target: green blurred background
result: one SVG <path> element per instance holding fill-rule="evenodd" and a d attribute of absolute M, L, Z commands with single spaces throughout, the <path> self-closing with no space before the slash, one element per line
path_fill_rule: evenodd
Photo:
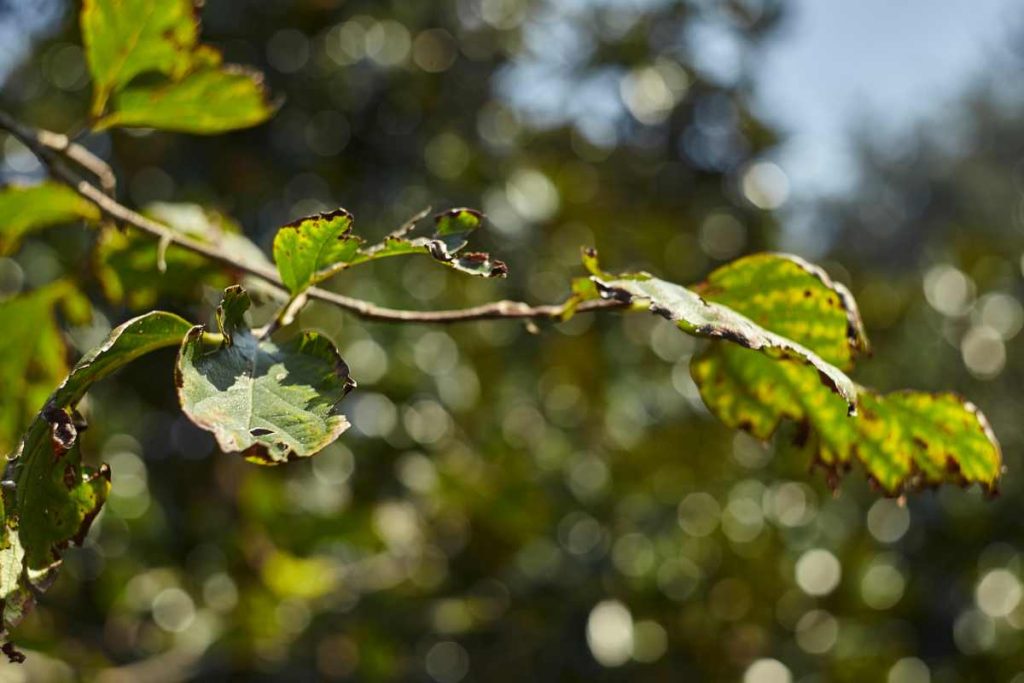
<path fill-rule="evenodd" d="M 809 192 L 778 156 L 791 137 L 761 102 L 774 83 L 761 61 L 801 8 L 778 0 L 393 0 L 210 0 L 202 11 L 204 39 L 223 49 L 228 60 L 259 67 L 284 105 L 269 125 L 212 139 L 141 131 L 91 135 L 83 142 L 111 162 L 121 179 L 120 199 L 137 208 L 156 202 L 193 202 L 231 217 L 265 249 L 279 224 L 339 204 L 355 213 L 357 232 L 377 239 L 424 207 L 480 207 L 490 222 L 477 244 L 510 264 L 509 280 L 470 280 L 416 257 L 363 266 L 331 283 L 336 290 L 387 305 L 419 309 L 458 307 L 503 298 L 552 303 L 565 298 L 583 245 L 597 245 L 609 270 L 642 268 L 686 284 L 740 254 L 780 247 L 814 259 L 853 289 L 877 353 L 855 376 L 870 387 L 959 390 L 984 409 L 1003 445 L 1008 472 L 996 501 L 956 487 L 914 495 L 904 504 L 877 496 L 856 468 L 833 497 L 821 476 L 779 443 L 764 445 L 722 427 L 703 409 L 687 368 L 698 344 L 650 316 L 584 316 L 532 332 L 519 322 L 482 322 L 453 327 L 373 325 L 318 304 L 303 312 L 300 323 L 323 330 L 338 344 L 360 386 L 345 402 L 354 428 L 313 460 L 268 470 L 217 452 L 212 439 L 181 416 L 173 391 L 170 350 L 146 358 L 92 391 L 84 450 L 113 469 L 113 495 L 82 549 L 70 551 L 60 579 L 17 633 L 29 663 L 0 667 L 2 681 L 349 680 L 366 681 L 679 680 L 769 683 L 836 681 L 1024 681 L 1020 465 L 1024 230 L 1024 100 L 1013 30 L 951 97 L 935 98 L 929 118 L 888 130 L 907 102 L 859 120 L 845 174 L 829 191 Z M 78 131 L 87 118 L 89 87 L 73 5 L 63 2 L 0 1 L 0 34 L 7 37 L 2 105 L 28 122 L 59 131 Z M 73 225 L 32 238 L 0 266 L 6 296 L 70 275 L 92 294 L 93 322 L 68 329 L 69 340 L 81 353 L 136 310 L 106 300 L 92 261 L 93 233 Z M 158 292 L 157 306 L 206 322 L 220 294 L 213 283 L 186 281 Z M 15 140 L 2 139 L 4 181 L 33 181 L 42 172 Z M 866 42 L 846 55 L 850 62 L 872 53 Z"/>

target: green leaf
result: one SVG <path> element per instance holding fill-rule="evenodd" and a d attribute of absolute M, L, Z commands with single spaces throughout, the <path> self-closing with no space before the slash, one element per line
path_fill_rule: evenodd
<path fill-rule="evenodd" d="M 856 460 L 862 463 L 872 481 L 891 494 L 946 482 L 965 484 L 976 482 L 993 491 L 1001 471 L 1001 452 L 984 416 L 970 403 L 952 394 L 933 394 L 910 391 L 882 394 L 858 386 L 858 417 L 849 418 L 846 403 L 821 385 L 817 372 L 805 366 L 775 362 L 759 354 L 737 346 L 714 344 L 694 360 L 690 368 L 706 406 L 729 427 L 744 429 L 760 439 L 770 438 L 784 418 L 798 422 L 803 451 L 827 471 L 830 485 Z M 855 302 L 844 287 L 831 281 L 818 269 L 794 257 L 761 253 L 721 267 L 694 289 L 711 302 L 728 305 L 778 334 L 788 334 L 824 357 L 847 368 L 867 347 Z"/>
<path fill-rule="evenodd" d="M 194 65 L 193 51 L 197 45 L 199 28 L 195 9 L 191 0 L 84 0 L 80 17 L 83 41 L 88 64 L 94 81 L 92 116 L 101 116 L 110 94 L 122 88 L 139 75 L 151 72 L 159 73 L 174 79 L 184 76 Z"/>
<path fill-rule="evenodd" d="M 7 326 L 4 334 L 0 336 L 0 356 L 5 360 L 0 365 L 0 381 L 5 389 L 0 395 L 0 453 L 10 454 L 15 448 L 22 434 L 53 389 L 67 375 L 66 350 L 61 329 L 56 319 L 58 305 L 79 295 L 69 282 L 59 281 L 28 293 L 0 302 L 0 319 L 16 322 Z"/>
<path fill-rule="evenodd" d="M 340 208 L 334 211 L 304 218 L 283 226 L 274 237 L 273 254 L 282 281 L 294 295 L 323 280 L 349 264 L 357 254 L 363 240 L 351 234 L 353 218 L 347 211 Z"/>
<path fill-rule="evenodd" d="M 853 381 L 840 370 L 826 361 L 812 350 L 790 339 L 766 329 L 738 311 L 700 296 L 696 292 L 676 284 L 655 278 L 645 273 L 630 274 L 614 278 L 597 268 L 595 253 L 593 262 L 587 265 L 593 272 L 592 278 L 602 297 L 621 301 L 645 308 L 670 320 L 683 331 L 693 336 L 726 341 L 760 353 L 780 365 L 793 362 L 809 367 L 822 383 L 841 397 L 851 414 L 855 410 L 857 389 Z"/>
<path fill-rule="evenodd" d="M 114 329 L 103 344 L 86 354 L 51 395 L 28 429 L 7 468 L 14 491 L 6 484 L 3 491 L 3 536 L 0 548 L 0 590 L 3 594 L 3 619 L 4 633 L 17 624 L 30 606 L 33 593 L 45 590 L 55 577 L 61 563 L 63 549 L 70 543 L 81 544 L 93 520 L 102 507 L 110 487 L 110 471 L 105 465 L 96 470 L 82 466 L 78 435 L 84 425 L 74 409 L 91 385 L 144 354 L 160 348 L 178 345 L 191 326 L 184 320 L 172 314 L 156 311 L 131 320 Z"/>
<path fill-rule="evenodd" d="M 407 238 L 406 234 L 413 226 L 386 237 L 383 243 L 361 250 L 349 265 L 353 265 L 388 257 L 410 254 L 427 254 L 443 265 L 467 274 L 482 277 L 506 277 L 508 270 L 506 264 L 483 253 L 459 253 L 468 242 L 469 236 L 483 225 L 483 216 L 476 210 L 456 207 L 435 216 L 435 231 L 432 237 Z"/>
<path fill-rule="evenodd" d="M 174 314 L 161 311 L 152 311 L 127 321 L 115 328 L 101 345 L 91 350 L 80 359 L 71 372 L 54 392 L 49 403 L 62 407 L 72 407 L 82 398 L 91 385 L 141 356 L 158 349 L 179 344 L 192 327 L 186 320 Z"/>
<path fill-rule="evenodd" d="M 220 53 L 210 46 L 199 44 L 199 20 L 191 0 L 86 0 L 80 15 L 87 58 L 95 83 L 92 110 L 95 131 L 117 126 L 146 127 L 198 134 L 212 134 L 254 126 L 267 120 L 275 111 L 259 72 L 234 65 L 223 65 Z"/>
<path fill-rule="evenodd" d="M 7 254 L 12 253 L 25 235 L 31 232 L 81 219 L 97 221 L 100 217 L 98 208 L 67 186 L 51 182 L 31 186 L 10 186 L 0 190 L 0 253 Z"/>
<path fill-rule="evenodd" d="M 218 68 L 207 68 L 190 73 L 181 80 L 149 85 L 132 86 L 114 95 L 112 112 L 97 121 L 94 128 L 98 130 L 117 126 L 126 127 L 148 127 L 195 134 L 215 134 L 255 126 L 268 120 L 276 111 L 277 105 L 272 102 L 259 72 L 236 65 L 228 65 Z"/>
<path fill-rule="evenodd" d="M 483 219 L 479 212 L 469 209 L 453 209 L 435 216 L 436 229 L 432 237 L 409 238 L 406 234 L 414 228 L 414 222 L 386 237 L 382 243 L 363 249 L 363 239 L 352 234 L 352 216 L 342 208 L 334 211 L 300 219 L 281 228 L 274 240 L 274 258 L 283 282 L 295 295 L 347 268 L 374 260 L 409 254 L 427 254 L 442 264 L 464 273 L 485 277 L 503 277 L 508 273 L 505 264 L 482 253 L 458 254 L 467 243 L 470 235 L 482 225 Z"/>
<path fill-rule="evenodd" d="M 176 370 L 179 399 L 185 413 L 194 423 L 214 434 L 221 449 L 226 452 L 241 452 L 249 460 L 263 464 L 275 464 L 313 455 L 332 442 L 350 425 L 339 411 L 339 403 L 356 384 L 350 379 L 348 368 L 329 339 L 313 332 L 307 332 L 283 342 L 257 338 L 244 321 L 244 313 L 249 307 L 249 297 L 243 288 L 235 286 L 227 289 L 218 313 L 218 323 L 224 341 L 212 349 L 203 344 L 204 326 L 193 327 L 181 344 Z"/>
<path fill-rule="evenodd" d="M 95 251 L 95 271 L 105 294 L 110 301 L 138 309 L 153 307 L 162 295 L 188 302 L 200 298 L 204 287 L 224 288 L 238 275 L 223 266 L 184 249 L 171 245 L 164 251 L 161 263 L 161 247 L 150 237 L 134 231 L 123 232 L 111 230 L 102 232 Z M 146 207 L 143 213 L 174 231 L 232 254 L 238 262 L 265 268 L 271 265 L 261 250 L 241 233 L 237 225 L 221 214 L 195 204 L 181 203 L 155 203 Z"/>

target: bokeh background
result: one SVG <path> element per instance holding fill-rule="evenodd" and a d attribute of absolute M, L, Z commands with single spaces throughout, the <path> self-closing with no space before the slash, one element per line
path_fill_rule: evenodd
<path fill-rule="evenodd" d="M 1002 442 L 1008 471 L 998 500 L 953 487 L 890 501 L 871 491 L 856 468 L 833 497 L 821 476 L 784 448 L 725 430 L 703 409 L 687 369 L 698 344 L 651 316 L 583 316 L 533 332 L 518 322 L 489 322 L 442 328 L 369 324 L 322 305 L 308 308 L 301 320 L 335 339 L 360 386 L 346 401 L 353 429 L 311 461 L 268 469 L 222 453 L 176 409 L 169 352 L 154 354 L 93 390 L 85 450 L 113 468 L 113 495 L 83 548 L 70 552 L 60 579 L 17 633 L 30 661 L 0 667 L 0 681 L 353 680 L 359 681 L 682 680 L 758 683 L 1024 681 L 1021 446 L 1024 213 L 1024 14 L 1012 1 L 660 0 L 210 0 L 202 12 L 205 37 L 234 61 L 260 67 L 283 104 L 275 120 L 256 129 L 210 138 L 140 131 L 86 136 L 83 141 L 116 167 L 122 201 L 140 208 L 155 202 L 192 202 L 232 218 L 264 249 L 284 221 L 341 205 L 355 213 L 357 230 L 376 239 L 424 207 L 478 206 L 490 219 L 477 244 L 510 263 L 509 280 L 475 281 L 415 258 L 366 265 L 330 283 L 337 290 L 391 306 L 444 309 L 503 298 L 553 303 L 566 296 L 581 244 L 598 246 L 609 269 L 642 268 L 686 284 L 742 253 L 783 248 L 822 263 L 859 301 L 877 356 L 858 367 L 857 380 L 878 388 L 956 389 L 985 410 Z M 38 126 L 76 133 L 86 121 L 89 87 L 73 3 L 57 0 L 2 0 L 0 4 L 0 100 L 7 110 Z M 40 234 L 0 264 L 5 295 L 73 276 L 93 295 L 93 322 L 68 329 L 69 342 L 81 353 L 135 311 L 106 300 L 90 256 L 95 238 L 79 225 Z M 208 283 L 189 281 L 158 293 L 158 306 L 207 321 L 219 293 Z M 42 171 L 18 142 L 1 138 L 3 182 L 31 182 Z"/>

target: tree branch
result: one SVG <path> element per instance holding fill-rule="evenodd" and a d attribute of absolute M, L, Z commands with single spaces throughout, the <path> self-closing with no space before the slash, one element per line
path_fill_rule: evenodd
<path fill-rule="evenodd" d="M 5 112 L 0 111 L 0 128 L 8 131 L 29 148 L 46 167 L 52 177 L 66 184 L 95 205 L 107 217 L 136 229 L 166 244 L 176 246 L 258 279 L 284 294 L 289 293 L 274 269 L 258 264 L 240 262 L 212 246 L 188 237 L 142 215 L 117 201 L 113 196 L 114 177 L 109 167 L 89 151 L 60 134 L 34 129 L 19 122 Z M 532 306 L 528 303 L 504 300 L 462 309 L 427 311 L 415 311 L 389 308 L 319 288 L 313 287 L 304 292 L 308 298 L 337 306 L 367 320 L 408 323 L 451 323 L 490 319 L 560 319 L 564 312 L 564 304 Z M 574 309 L 577 314 L 625 307 L 622 302 L 610 300 L 583 301 Z M 78 176 L 67 167 L 63 160 L 69 160 L 97 176 L 104 189 L 99 188 Z"/>
<path fill-rule="evenodd" d="M 67 135 L 44 130 L 35 130 L 36 136 L 40 144 L 62 155 L 96 177 L 104 193 L 112 198 L 116 197 L 116 177 L 112 169 L 107 163 L 83 146 L 70 140 Z"/>

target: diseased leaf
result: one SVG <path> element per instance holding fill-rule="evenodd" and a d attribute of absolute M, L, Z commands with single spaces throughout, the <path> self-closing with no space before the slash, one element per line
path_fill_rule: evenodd
<path fill-rule="evenodd" d="M 102 507 L 110 487 L 110 473 L 106 465 L 94 470 L 82 466 L 78 435 L 85 425 L 74 409 L 91 385 L 144 354 L 156 349 L 179 344 L 191 325 L 177 316 L 162 312 L 153 312 L 126 322 L 113 330 L 104 343 L 84 356 L 51 395 L 26 432 L 15 454 L 9 458 L 5 476 L 11 479 L 3 488 L 3 535 L 0 547 L 0 590 L 3 594 L 3 636 L 20 621 L 31 604 L 33 594 L 45 590 L 54 579 L 62 561 L 63 550 L 71 543 L 81 544 L 93 520 Z"/>
<path fill-rule="evenodd" d="M 794 341 L 813 351 L 826 361 L 844 370 L 852 369 L 855 358 L 869 351 L 869 344 L 852 294 L 842 284 L 834 282 L 822 269 L 795 256 L 785 254 L 763 253 L 744 257 L 712 272 L 706 281 L 693 288 L 698 295 L 742 313 L 760 325 Z"/>
<path fill-rule="evenodd" d="M 759 439 L 768 439 L 785 418 L 802 425 L 802 447 L 812 462 L 825 468 L 830 486 L 836 486 L 840 474 L 859 460 L 872 480 L 889 494 L 896 495 L 904 491 L 945 483 L 968 484 L 977 482 L 988 491 L 994 491 L 1002 469 L 1000 449 L 982 413 L 966 400 L 954 395 L 907 391 L 882 394 L 860 387 L 858 417 L 847 417 L 844 403 L 822 387 L 813 372 L 803 367 L 773 363 L 745 349 L 714 345 L 694 360 L 690 368 L 705 404 L 726 426 L 744 429 Z"/>
<path fill-rule="evenodd" d="M 82 35 L 87 60 L 94 83 L 92 112 L 95 117 L 102 114 L 111 93 L 123 87 L 140 74 L 156 72 L 174 79 L 182 77 L 192 68 L 194 60 L 192 53 L 198 43 L 198 20 L 191 0 L 84 0 L 80 16 Z"/>
<path fill-rule="evenodd" d="M 94 129 L 99 130 L 112 127 L 147 127 L 194 134 L 216 134 L 255 126 L 268 120 L 276 111 L 277 105 L 271 102 L 261 73 L 235 64 L 217 68 L 204 68 L 190 73 L 180 80 L 147 85 L 134 85 L 114 95 L 112 112 L 97 121 Z"/>
<path fill-rule="evenodd" d="M 51 182 L 46 182 L 32 186 L 10 186 L 0 190 L 0 253 L 9 254 L 16 249 L 24 235 L 37 230 L 82 219 L 96 221 L 100 218 L 98 208 L 67 186 Z"/>
<path fill-rule="evenodd" d="M 244 313 L 249 307 L 249 297 L 243 288 L 235 286 L 227 289 L 218 313 L 218 322 L 224 342 L 212 349 L 204 345 L 202 325 L 192 328 L 182 343 L 176 366 L 176 380 L 180 402 L 185 413 L 194 423 L 214 434 L 221 449 L 226 452 L 240 452 L 249 460 L 264 464 L 275 464 L 313 455 L 329 444 L 348 428 L 349 422 L 339 411 L 339 403 L 355 385 L 344 362 L 329 339 L 314 332 L 307 332 L 283 342 L 257 338 L 244 322 Z"/>
<path fill-rule="evenodd" d="M 777 363 L 757 353 L 731 345 L 714 344 L 694 360 L 690 368 L 706 406 L 729 427 L 744 429 L 760 439 L 770 438 L 784 418 L 802 425 L 802 446 L 812 461 L 826 468 L 831 486 L 856 459 L 862 463 L 871 479 L 890 495 L 944 482 L 979 484 L 993 491 L 1001 471 L 1001 451 L 984 417 L 973 405 L 952 394 L 933 394 L 911 391 L 882 394 L 858 386 L 858 417 L 849 418 L 845 402 L 822 386 L 814 369 L 790 363 Z M 694 289 L 710 301 L 728 305 L 777 333 L 788 334 L 823 356 L 847 368 L 867 346 L 855 302 L 844 288 L 795 257 L 761 253 L 721 267 Z"/>
<path fill-rule="evenodd" d="M 614 277 L 602 272 L 598 267 L 595 260 L 587 265 L 593 272 L 592 279 L 602 297 L 621 301 L 643 307 L 670 320 L 683 331 L 694 336 L 727 341 L 763 354 L 774 362 L 794 362 L 810 367 L 823 384 L 840 396 L 851 413 L 855 410 L 857 389 L 852 380 L 809 348 L 764 328 L 743 314 L 728 307 L 703 298 L 695 292 L 679 285 L 655 278 L 645 273 L 638 273 Z"/>
<path fill-rule="evenodd" d="M 345 267 L 352 261 L 360 247 L 362 240 L 351 233 L 353 218 L 347 211 L 340 208 L 334 211 L 307 217 L 283 226 L 274 237 L 273 254 L 282 281 L 293 294 L 297 294 Z"/>
<path fill-rule="evenodd" d="M 230 284 L 239 274 L 186 250 L 172 245 L 167 247 L 161 264 L 161 248 L 151 237 L 134 232 L 105 231 L 101 235 L 95 251 L 95 270 L 107 298 L 113 302 L 125 304 L 136 310 L 153 306 L 162 295 L 185 300 L 193 300 L 201 297 L 203 287 L 223 288 Z M 221 214 L 195 204 L 177 203 L 155 203 L 146 207 L 144 214 L 177 232 L 199 241 L 213 245 L 232 255 L 237 262 L 260 267 L 270 267 L 270 262 L 259 248 L 240 232 L 240 228 Z"/>
<path fill-rule="evenodd" d="M 436 228 L 433 237 L 408 238 L 407 234 L 415 225 L 410 225 L 386 237 L 382 243 L 364 248 L 362 238 L 352 234 L 352 216 L 342 208 L 334 211 L 304 218 L 282 227 L 275 238 L 274 255 L 282 280 L 294 295 L 349 267 L 379 259 L 410 254 L 427 254 L 444 265 L 468 274 L 486 277 L 503 277 L 508 273 L 505 264 L 482 253 L 458 254 L 467 243 L 470 234 L 482 225 L 482 215 L 472 209 L 453 209 L 435 216 Z"/>
<path fill-rule="evenodd" d="M 456 207 L 435 216 L 435 231 L 432 237 L 407 238 L 406 231 L 386 237 L 384 242 L 360 251 L 350 266 L 378 259 L 408 254 L 428 254 L 442 264 L 469 275 L 484 277 L 506 277 L 508 270 L 506 264 L 483 253 L 459 253 L 468 242 L 469 235 L 483 225 L 483 215 L 474 210 Z"/>

